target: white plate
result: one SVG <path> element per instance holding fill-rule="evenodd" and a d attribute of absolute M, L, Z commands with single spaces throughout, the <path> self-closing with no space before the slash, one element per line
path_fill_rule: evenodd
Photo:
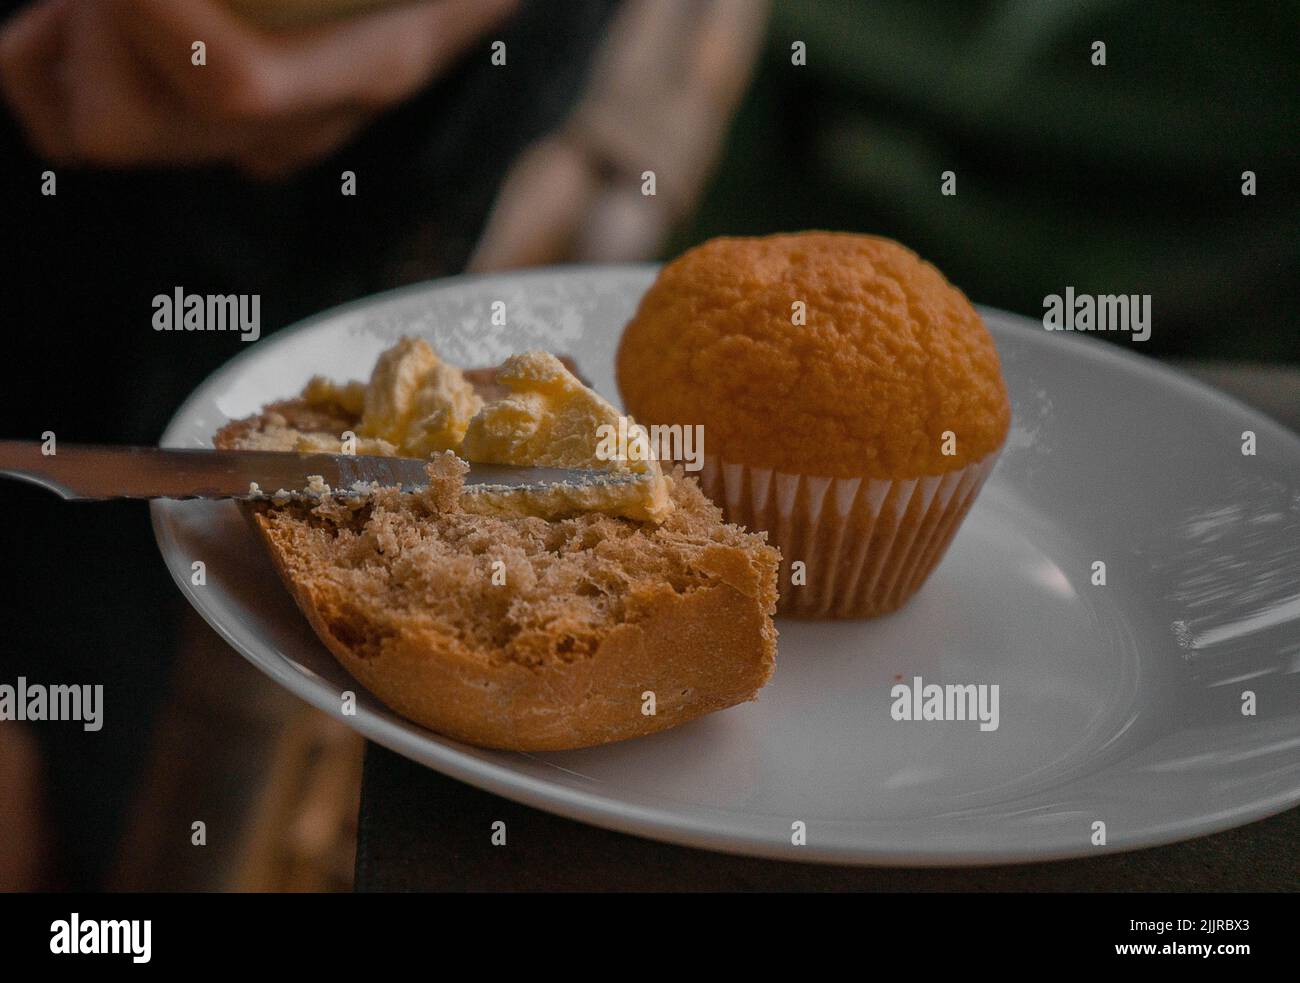
<path fill-rule="evenodd" d="M 355 716 L 340 716 L 340 691 L 359 688 L 315 638 L 231 503 L 156 502 L 152 514 L 162 554 L 186 597 L 227 641 L 280 684 L 375 741 L 447 774 L 521 802 L 602 826 L 691 845 L 788 859 L 885 864 L 978 863 L 1088 855 L 1192 837 L 1281 811 L 1300 800 L 1300 445 L 1289 431 L 1212 390 L 1095 338 L 1046 332 L 1034 322 L 985 310 L 1010 387 L 1015 422 L 1005 453 L 943 563 L 907 609 L 882 620 L 846 623 L 781 621 L 777 673 L 758 701 L 658 735 L 598 749 L 548 754 L 498 753 L 466 747 L 403 721 L 362 690 Z M 511 352 L 539 347 L 573 355 L 598 390 L 617 402 L 612 361 L 620 332 L 654 273 L 652 266 L 552 269 L 450 280 L 404 289 L 333 310 L 249 347 L 200 387 L 179 411 L 163 438 L 166 446 L 206 446 L 221 424 L 297 391 L 314 372 L 343 379 L 365 376 L 378 353 L 402 333 L 421 334 L 458 365 L 493 365 Z M 998 684 L 1001 725 L 986 733 L 970 722 L 895 721 L 890 688 L 915 676 L 935 684 Z M 206 562 L 207 586 L 190 585 L 192 561 Z M 1092 563 L 1106 563 L 1107 585 L 1092 586 Z M 1241 454 L 1244 430 L 1256 433 L 1257 455 Z M 807 845 L 791 845 L 794 822 L 806 823 Z M 505 302 L 506 325 L 491 324 L 495 301 Z M 1255 693 L 1256 715 L 1241 713 L 1246 690 Z M 1094 845 L 1096 823 L 1105 823 L 1105 845 Z"/>

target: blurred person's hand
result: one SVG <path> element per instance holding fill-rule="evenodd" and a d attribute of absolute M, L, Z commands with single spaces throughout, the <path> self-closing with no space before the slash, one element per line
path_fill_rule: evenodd
<path fill-rule="evenodd" d="M 283 175 L 323 157 L 347 141 L 375 114 L 415 93 L 514 8 L 518 0 L 425 0 L 308 28 L 270 33 L 245 22 L 217 0 L 36 0 L 0 28 L 0 89 L 37 153 L 56 163 L 116 166 L 230 163 L 262 178 Z M 206 65 L 192 64 L 192 45 L 199 40 L 206 45 Z"/>

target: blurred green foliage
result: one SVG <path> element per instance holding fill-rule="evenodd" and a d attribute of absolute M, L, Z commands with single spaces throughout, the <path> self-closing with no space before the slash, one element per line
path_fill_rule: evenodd
<path fill-rule="evenodd" d="M 1044 297 L 1072 285 L 1081 293 L 1152 293 L 1154 330 L 1145 353 L 1300 360 L 1300 173 L 1295 134 L 1300 115 L 1300 3 L 1147 3 L 1106 0 L 950 3 L 921 0 L 778 2 L 755 81 L 735 121 L 723 159 L 697 215 L 669 246 L 668 255 L 711 236 L 819 228 L 872 232 L 897 238 L 936 264 L 974 300 L 1041 318 Z M 940 194 L 942 172 L 956 172 L 956 196 Z M 1257 196 L 1240 193 L 1246 169 L 1257 174 Z M 806 42 L 807 65 L 792 65 L 791 44 Z M 1106 65 L 1093 65 L 1093 42 L 1105 42 Z"/>

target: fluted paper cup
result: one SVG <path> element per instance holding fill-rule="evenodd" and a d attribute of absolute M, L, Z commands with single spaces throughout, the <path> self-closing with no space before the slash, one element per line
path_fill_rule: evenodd
<path fill-rule="evenodd" d="M 715 455 L 705 455 L 700 475 L 702 490 L 723 509 L 726 521 L 769 533 L 769 542 L 782 550 L 778 614 L 807 618 L 867 618 L 895 611 L 919 590 L 942 557 L 1001 452 L 997 451 L 962 468 L 941 475 L 905 480 L 814 477 L 728 462 Z M 803 584 L 791 582 L 795 562 L 804 563 Z"/>

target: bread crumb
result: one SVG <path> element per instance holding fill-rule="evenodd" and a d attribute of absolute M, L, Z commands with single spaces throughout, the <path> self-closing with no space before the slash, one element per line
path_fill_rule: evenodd
<path fill-rule="evenodd" d="M 361 652 L 380 645 L 389 633 L 416 628 L 454 637 L 471 653 L 494 664 L 514 663 L 533 668 L 586 658 L 620 625 L 637 623 L 667 597 L 724 583 L 754 598 L 768 615 L 775 609 L 779 552 L 765 543 L 765 535 L 722 524 L 720 510 L 679 470 L 672 485 L 675 508 L 659 527 L 593 512 L 554 522 L 532 516 L 488 516 L 460 511 L 460 488 L 468 466 L 453 454 L 437 455 L 429 464 L 431 485 L 418 494 L 404 494 L 395 488 L 378 488 L 361 509 L 349 509 L 331 499 L 315 505 L 303 504 L 264 516 L 276 538 L 317 584 L 331 583 L 348 601 L 348 627 L 339 627 Z"/>

